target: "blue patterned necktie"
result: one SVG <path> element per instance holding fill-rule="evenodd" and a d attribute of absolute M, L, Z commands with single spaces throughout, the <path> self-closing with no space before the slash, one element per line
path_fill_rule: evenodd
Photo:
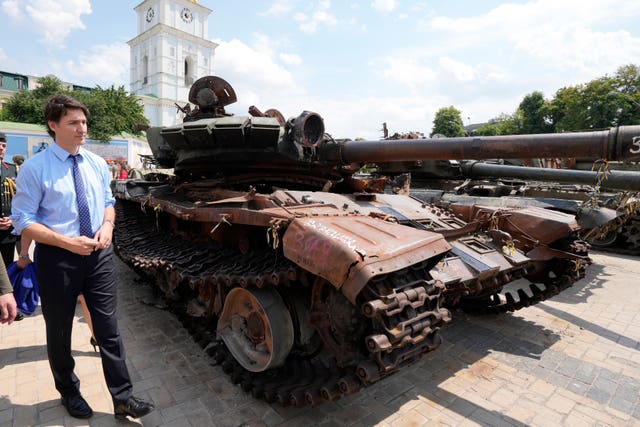
<path fill-rule="evenodd" d="M 91 223 L 91 218 L 84 186 L 78 165 L 78 157 L 81 155 L 70 155 L 73 159 L 74 162 L 73 167 L 73 175 L 76 197 L 80 227 L 80 233 L 82 236 L 93 237 L 93 233 Z"/>

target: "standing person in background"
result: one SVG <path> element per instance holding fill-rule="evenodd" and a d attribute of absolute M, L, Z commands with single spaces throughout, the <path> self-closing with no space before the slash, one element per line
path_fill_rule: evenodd
<path fill-rule="evenodd" d="M 17 172 L 15 164 L 5 162 L 7 143 L 6 135 L 0 131 L 0 183 L 1 187 L 0 204 L 0 252 L 6 267 L 14 261 L 16 243 L 17 237 L 12 233 L 13 229 L 11 218 L 12 200 L 16 188 L 15 183 Z"/>
<path fill-rule="evenodd" d="M 119 174 L 118 179 L 122 180 L 126 180 L 128 177 L 128 168 L 126 162 L 122 162 Z"/>
<path fill-rule="evenodd" d="M 16 165 L 16 170 L 19 171 L 19 167 L 24 163 L 24 159 L 25 160 L 23 155 L 17 154 L 18 155 L 14 155 L 12 158 L 13 163 Z"/>
<path fill-rule="evenodd" d="M 119 179 L 120 169 L 121 171 L 121 166 L 119 162 L 114 160 L 113 163 L 112 171 L 112 175 L 113 179 Z"/>
<path fill-rule="evenodd" d="M 112 179 L 117 179 L 117 173 L 116 162 L 112 160 L 108 160 L 107 163 L 108 164 Z"/>
<path fill-rule="evenodd" d="M 14 198 L 12 220 L 17 232 L 36 241 L 35 251 L 37 280 L 39 284 L 42 310 L 46 325 L 48 356 L 56 387 L 61 395 L 63 405 L 71 416 L 78 418 L 90 418 L 94 412 L 80 393 L 80 382 L 74 371 L 75 363 L 71 353 L 71 334 L 78 294 L 83 294 L 90 312 L 96 339 L 99 345 L 105 379 L 113 401 L 115 418 L 142 417 L 154 409 L 153 404 L 133 396 L 131 379 L 128 371 L 124 349 L 117 322 L 117 286 L 115 280 L 113 250 L 111 243 L 115 217 L 114 200 L 110 188 L 111 177 L 105 160 L 81 147 L 86 143 L 88 110 L 82 103 L 66 95 L 56 95 L 49 100 L 45 107 L 45 119 L 48 133 L 54 140 L 53 144 L 24 163 L 17 180 L 18 190 Z"/>

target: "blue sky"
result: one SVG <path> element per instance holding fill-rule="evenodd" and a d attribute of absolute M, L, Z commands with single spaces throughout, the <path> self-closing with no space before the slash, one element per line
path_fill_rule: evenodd
<path fill-rule="evenodd" d="M 370 0 L 354 1 L 304 0 L 244 1 L 199 0 L 200 4 L 213 10 L 209 20 L 209 38 L 218 43 L 213 72 L 230 82 L 240 101 L 226 109 L 235 114 L 245 114 L 250 104 L 263 109 L 278 108 L 287 118 L 307 109 L 323 115 L 327 131 L 335 137 L 379 139 L 383 122 L 387 122 L 390 132 L 420 131 L 429 134 L 436 110 L 452 105 L 460 110 L 465 124 L 482 122 L 504 113 L 512 113 L 525 95 L 539 89 L 550 99 L 560 87 L 578 84 L 616 71 L 619 66 L 632 63 L 640 65 L 640 1 L 620 0 L 578 0 L 446 1 Z M 136 36 L 136 17 L 133 8 L 142 2 L 122 0 L 0 0 L 0 70 L 38 76 L 53 74 L 63 80 L 89 86 L 129 86 L 129 50 L 127 42 Z"/>

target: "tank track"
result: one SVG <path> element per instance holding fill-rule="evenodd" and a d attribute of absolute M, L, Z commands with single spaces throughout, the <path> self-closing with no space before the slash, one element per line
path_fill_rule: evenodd
<path fill-rule="evenodd" d="M 640 217 L 637 213 L 631 214 L 625 213 L 623 216 L 601 226 L 594 231 L 592 230 L 588 231 L 588 236 L 597 236 L 599 232 L 608 237 L 604 243 L 599 244 L 596 242 L 591 243 L 597 251 L 627 255 L 640 255 Z M 584 239 L 587 240 L 591 242 L 591 239 Z"/>
<path fill-rule="evenodd" d="M 379 380 L 418 360 L 422 355 L 437 348 L 442 341 L 438 329 L 451 318 L 449 311 L 440 307 L 443 287 L 440 282 L 424 280 L 428 270 L 425 262 L 372 280 L 360 294 L 357 308 L 346 302 L 345 297 L 331 297 L 339 292 L 322 280 L 310 278 L 308 273 L 274 251 L 257 255 L 244 255 L 211 241 L 196 242 L 179 236 L 160 232 L 152 216 L 142 213 L 140 204 L 118 200 L 116 205 L 117 221 L 115 236 L 115 248 L 119 257 L 143 277 L 157 284 L 165 297 L 172 301 L 167 305 L 183 322 L 196 341 L 221 365 L 232 381 L 257 398 L 286 405 L 318 404 L 323 401 L 332 401 Z M 194 304 L 194 300 L 206 300 L 211 296 L 202 293 L 203 284 L 219 284 L 226 288 L 257 286 L 298 286 L 312 286 L 312 305 L 309 315 L 324 344 L 323 349 L 307 354 L 290 354 L 283 366 L 262 372 L 248 372 L 236 361 L 225 344 L 215 337 L 215 320 L 209 304 Z M 335 316 L 341 316 L 341 325 L 346 324 L 342 333 L 334 329 Z"/>
<path fill-rule="evenodd" d="M 488 296 L 477 298 L 465 298 L 461 300 L 460 308 L 466 312 L 476 314 L 496 314 L 514 311 L 531 306 L 554 296 L 570 287 L 578 280 L 584 277 L 586 273 L 586 268 L 591 262 L 590 258 L 585 259 L 554 259 L 551 265 L 546 266 L 550 272 L 541 283 L 530 283 L 524 286 L 506 286 L 501 291 Z M 569 238 L 559 243 L 566 251 L 586 257 L 589 250 L 589 244 L 577 238 L 573 239 Z"/>

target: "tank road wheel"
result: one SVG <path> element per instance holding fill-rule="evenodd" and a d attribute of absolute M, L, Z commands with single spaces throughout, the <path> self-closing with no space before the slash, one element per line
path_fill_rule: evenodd
<path fill-rule="evenodd" d="M 218 322 L 217 331 L 233 356 L 246 370 L 253 372 L 262 372 L 282 365 L 289 353 L 294 343 L 294 330 L 290 314 L 280 295 L 272 288 L 256 289 L 234 288 L 227 295 L 222 313 Z"/>
<path fill-rule="evenodd" d="M 618 234 L 617 229 L 612 229 L 614 230 L 609 230 L 605 232 L 601 235 L 597 235 L 588 241 L 589 243 L 595 247 L 601 248 L 605 248 L 614 245 L 618 238 Z"/>

